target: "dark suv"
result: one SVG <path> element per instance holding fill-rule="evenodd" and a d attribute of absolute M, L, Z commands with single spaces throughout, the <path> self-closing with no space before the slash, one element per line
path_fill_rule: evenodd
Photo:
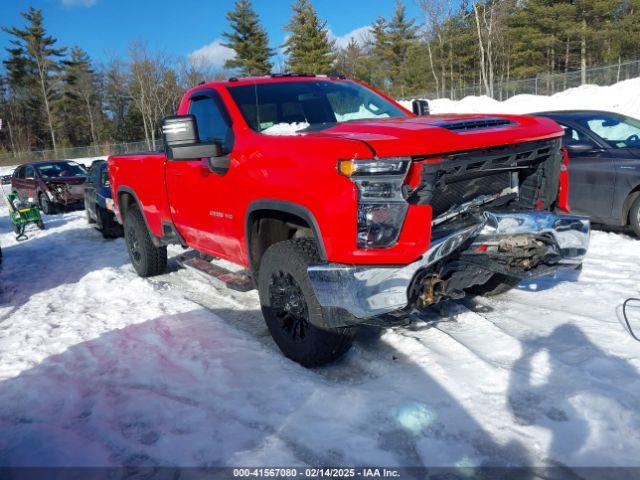
<path fill-rule="evenodd" d="M 86 180 L 86 170 L 82 165 L 71 161 L 45 161 L 43 162 L 35 162 L 19 166 L 14 172 L 11 181 L 12 189 L 21 200 L 27 200 L 38 204 L 45 214 L 51 214 L 56 212 L 60 206 L 71 206 L 80 205 L 84 198 L 84 184 Z"/>

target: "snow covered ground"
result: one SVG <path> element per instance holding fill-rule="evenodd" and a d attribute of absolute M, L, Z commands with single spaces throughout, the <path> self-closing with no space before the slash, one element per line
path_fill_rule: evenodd
<path fill-rule="evenodd" d="M 86 223 L 83 211 L 46 217 L 46 231 L 29 231 L 29 241 L 15 242 L 5 210 L 0 210 L 0 240 L 4 254 L 0 283 L 0 465 L 117 465 L 242 466 L 325 465 L 450 466 L 509 465 L 628 466 L 640 464 L 640 345 L 627 334 L 620 321 L 620 305 L 625 297 L 638 294 L 640 275 L 640 242 L 624 234 L 596 232 L 582 273 L 568 272 L 527 282 L 503 297 L 452 303 L 411 326 L 386 330 L 363 329 L 351 353 L 333 366 L 308 371 L 283 357 L 269 336 L 260 314 L 256 292 L 240 293 L 219 288 L 170 261 L 168 273 L 152 280 L 138 279 L 129 263 L 122 239 L 108 241 Z M 640 308 L 633 313 L 640 331 Z"/>

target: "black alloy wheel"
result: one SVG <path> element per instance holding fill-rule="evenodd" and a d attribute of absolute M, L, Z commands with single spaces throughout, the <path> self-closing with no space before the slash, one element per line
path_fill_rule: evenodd
<path fill-rule="evenodd" d="M 270 304 L 276 316 L 279 320 L 282 331 L 294 341 L 303 341 L 307 334 L 309 329 L 309 321 L 308 308 L 302 290 L 291 274 L 282 271 L 278 271 L 273 273 L 269 290 Z"/>

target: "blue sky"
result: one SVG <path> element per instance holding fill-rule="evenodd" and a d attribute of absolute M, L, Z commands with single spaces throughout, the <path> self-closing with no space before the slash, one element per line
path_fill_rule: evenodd
<path fill-rule="evenodd" d="M 20 13 L 32 5 L 43 9 L 46 29 L 65 46 L 81 45 L 97 63 L 126 55 L 128 45 L 135 40 L 143 41 L 153 48 L 163 49 L 172 54 L 183 56 L 193 55 L 214 66 L 220 66 L 230 53 L 219 45 L 221 35 L 228 27 L 225 15 L 233 4 L 233 0 L 37 0 L 0 0 L 0 26 L 23 25 Z M 339 41 L 344 41 L 355 31 L 356 36 L 379 15 L 390 17 L 394 11 L 395 0 L 314 0 L 314 6 Z M 281 46 L 286 34 L 283 28 L 290 18 L 290 6 L 293 0 L 253 0 L 254 6 L 267 30 L 273 47 Z M 408 14 L 421 19 L 420 12 L 414 0 L 405 0 Z M 9 36 L 0 31 L 0 57 L 5 59 Z"/>

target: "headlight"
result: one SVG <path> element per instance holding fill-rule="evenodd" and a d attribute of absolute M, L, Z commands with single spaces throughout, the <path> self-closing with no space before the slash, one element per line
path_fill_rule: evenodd
<path fill-rule="evenodd" d="M 393 157 L 389 158 L 372 160 L 342 160 L 338 162 L 338 171 L 344 175 L 349 177 L 362 176 L 395 175 L 402 175 L 406 174 L 410 160 L 408 157 Z"/>
<path fill-rule="evenodd" d="M 113 199 L 109 198 L 105 198 L 105 205 L 106 209 L 110 211 L 114 211 L 114 204 Z"/>
<path fill-rule="evenodd" d="M 402 194 L 402 186 L 407 173 L 411 158 L 405 157 L 395 157 L 386 159 L 366 160 L 343 160 L 338 162 L 338 171 L 344 175 L 350 177 L 357 187 L 359 195 L 357 224 L 358 222 L 357 241 L 358 248 L 387 248 L 396 243 L 403 225 L 408 206 Z"/>

